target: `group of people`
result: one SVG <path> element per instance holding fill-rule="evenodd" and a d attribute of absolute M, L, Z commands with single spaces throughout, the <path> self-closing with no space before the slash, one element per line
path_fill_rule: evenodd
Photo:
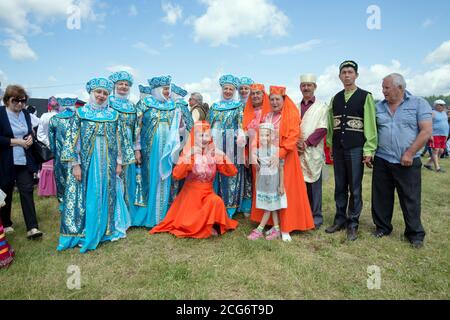
<path fill-rule="evenodd" d="M 312 73 L 301 76 L 300 87 L 303 99 L 297 106 L 287 94 L 285 87 L 273 86 L 267 89 L 249 78 L 224 75 L 219 81 L 222 91 L 221 100 L 206 109 L 200 94 L 192 94 L 188 104 L 184 99 L 189 93 L 173 83 L 170 75 L 149 79 L 148 86 L 139 86 L 141 97 L 136 106 L 128 99 L 134 82 L 133 77 L 126 71 L 113 73 L 109 78 L 94 78 L 85 85 L 90 98 L 85 106 L 75 108 L 76 98 L 51 98 L 52 114 L 42 129 L 54 156 L 54 177 L 61 220 L 58 250 L 80 247 L 82 252 L 96 249 L 100 243 L 125 238 L 129 227 L 146 227 L 153 234 L 167 232 L 179 237 L 209 238 L 237 228 L 236 213 L 243 213 L 258 225 L 247 237 L 252 241 L 260 239 L 291 241 L 291 232 L 298 231 L 319 230 L 323 224 L 322 201 L 322 174 L 325 161 L 324 140 L 330 149 L 334 164 L 336 212 L 333 224 L 325 230 L 328 234 L 346 229 L 348 241 L 356 241 L 362 207 L 362 180 L 365 166 L 373 168 L 372 197 L 372 217 L 376 226 L 375 237 L 382 237 L 391 234 L 395 189 L 398 193 L 406 224 L 405 235 L 414 247 L 422 247 L 425 235 L 421 220 L 421 172 L 420 151 L 432 135 L 432 109 L 426 101 L 407 92 L 404 78 L 399 74 L 387 75 L 382 84 L 385 99 L 376 104 L 371 93 L 357 87 L 358 63 L 347 60 L 340 65 L 339 73 L 344 89 L 332 98 L 330 105 L 315 98 L 317 79 Z M 43 235 L 38 229 L 31 180 L 38 167 L 30 151 L 34 139 L 29 114 L 23 109 L 28 97 L 21 86 L 8 86 L 3 99 L 6 107 L 0 107 L 0 188 L 6 192 L 5 207 L 1 209 L 1 219 L 6 231 L 12 231 L 11 202 L 13 186 L 18 186 L 29 238 L 37 238 Z"/>

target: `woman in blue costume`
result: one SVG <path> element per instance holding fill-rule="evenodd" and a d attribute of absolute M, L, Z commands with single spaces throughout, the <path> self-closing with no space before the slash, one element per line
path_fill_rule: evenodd
<path fill-rule="evenodd" d="M 63 211 L 65 189 L 68 183 L 67 179 L 71 172 L 68 163 L 61 161 L 61 155 L 67 131 L 75 115 L 75 106 L 78 99 L 76 98 L 63 98 L 65 99 L 58 98 L 57 101 L 60 106 L 61 112 L 52 117 L 49 123 L 49 131 L 48 135 L 49 139 L 49 146 L 54 155 L 54 169 L 57 192 L 57 197 L 59 204 L 59 209 L 62 214 Z"/>
<path fill-rule="evenodd" d="M 240 80 L 232 75 L 225 75 L 220 78 L 219 82 L 222 89 L 222 100 L 212 105 L 207 116 L 207 120 L 211 125 L 214 142 L 218 148 L 226 154 L 231 159 L 238 169 L 238 174 L 233 177 L 228 177 L 218 174 L 214 184 L 216 193 L 224 200 L 230 219 L 239 211 L 251 210 L 251 197 L 250 204 L 244 204 L 244 175 L 245 167 L 244 150 L 246 142 L 244 131 L 242 129 L 242 125 L 244 104 L 235 99 Z"/>
<path fill-rule="evenodd" d="M 68 162 L 62 161 L 62 155 L 63 149 L 68 133 L 76 114 L 75 106 L 78 99 L 65 98 L 63 99 L 57 99 L 62 111 L 50 119 L 49 130 L 49 144 L 51 149 L 55 156 L 54 163 L 57 192 L 57 197 L 59 204 L 59 209 L 61 214 L 60 235 L 58 250 L 61 251 L 81 244 L 84 234 L 85 218 L 83 206 L 81 202 L 73 201 L 73 195 L 81 191 L 81 186 L 76 180 L 71 172 L 72 168 Z"/>
<path fill-rule="evenodd" d="M 77 181 L 77 189 L 65 198 L 65 207 L 70 208 L 74 207 L 78 208 L 76 215 L 77 219 L 84 219 L 84 232 L 82 237 L 68 237 L 60 239 L 59 251 L 76 246 L 81 246 L 80 252 L 84 253 L 90 250 L 95 250 L 101 242 L 118 240 L 126 237 L 126 231 L 130 223 L 119 176 L 122 172 L 122 165 L 129 165 L 135 161 L 133 149 L 127 138 L 126 130 L 119 118 L 119 113 L 108 106 L 108 97 L 113 89 L 114 84 L 106 78 L 97 78 L 87 82 L 87 90 L 90 95 L 89 104 L 78 109 L 66 136 L 66 141 L 63 149 L 62 160 L 70 163 L 72 167 L 72 173 Z"/>
<path fill-rule="evenodd" d="M 139 208 L 138 213 L 133 219 L 132 226 L 152 228 L 161 222 L 166 216 L 169 206 L 172 178 L 172 169 L 181 150 L 183 127 L 187 128 L 189 121 L 178 104 L 171 100 L 171 76 L 162 76 L 150 79 L 149 84 L 153 93 L 144 99 L 138 111 L 138 150 L 142 151 L 136 157 L 141 158 L 143 199 L 146 207 Z"/>
<path fill-rule="evenodd" d="M 137 110 L 134 104 L 129 101 L 130 90 L 133 85 L 133 78 L 131 74 L 125 71 L 120 71 L 112 74 L 109 78 L 110 81 L 114 83 L 114 94 L 109 97 L 109 106 L 119 113 L 119 120 L 125 128 L 126 134 L 126 138 L 131 146 L 136 150 L 136 139 L 137 117 Z M 142 195 L 136 194 L 136 190 L 142 191 L 137 186 L 137 167 L 135 163 L 123 166 L 123 171 L 120 177 L 122 178 L 124 189 L 124 198 L 131 217 L 136 216 L 141 196 Z"/>
<path fill-rule="evenodd" d="M 59 204 L 59 208 L 61 215 L 60 233 L 59 244 L 57 249 L 61 251 L 81 244 L 84 236 L 85 216 L 82 202 L 74 201 L 76 199 L 73 195 L 81 191 L 81 186 L 72 174 L 72 167 L 68 162 L 62 161 L 62 155 L 64 146 L 67 140 L 68 133 L 75 118 L 76 113 L 75 106 L 78 99 L 66 98 L 57 100 L 63 111 L 51 118 L 49 126 L 49 144 L 51 149 L 55 156 L 55 175 L 57 191 L 57 197 Z"/>
<path fill-rule="evenodd" d="M 181 149 L 183 148 L 187 140 L 187 134 L 192 128 L 194 123 L 191 112 L 189 110 L 188 103 L 183 99 L 187 96 L 188 92 L 182 88 L 173 83 L 171 85 L 171 99 L 181 111 L 184 119 L 186 119 L 186 126 L 183 120 L 180 129 L 180 136 L 182 137 L 181 144 Z M 171 193 L 169 201 L 169 206 L 171 205 L 178 194 L 181 190 L 184 184 L 184 180 L 180 180 L 172 179 Z"/>

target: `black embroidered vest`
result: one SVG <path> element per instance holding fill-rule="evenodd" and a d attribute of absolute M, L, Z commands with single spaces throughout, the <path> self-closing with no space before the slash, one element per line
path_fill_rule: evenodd
<path fill-rule="evenodd" d="M 359 147 L 363 147 L 365 143 L 364 128 L 364 107 L 367 95 L 371 93 L 358 88 L 346 104 L 345 99 L 345 91 L 343 90 L 336 95 L 333 100 L 333 115 L 334 119 L 333 132 L 333 146 L 348 149 Z"/>

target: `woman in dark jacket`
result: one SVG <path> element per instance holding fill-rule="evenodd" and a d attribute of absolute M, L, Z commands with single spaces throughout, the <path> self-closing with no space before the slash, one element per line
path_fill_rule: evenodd
<path fill-rule="evenodd" d="M 6 205 L 0 209 L 0 216 L 6 233 L 13 232 L 11 217 L 12 196 L 15 184 L 19 190 L 22 209 L 27 229 L 27 237 L 31 239 L 41 238 L 42 232 L 38 230 L 38 225 L 33 194 L 33 174 L 38 171 L 38 165 L 34 160 L 30 150 L 33 143 L 33 134 L 30 116 L 25 108 L 28 97 L 24 89 L 21 86 L 13 85 L 7 87 L 3 99 L 5 106 L 0 106 L 0 187 L 6 194 Z"/>

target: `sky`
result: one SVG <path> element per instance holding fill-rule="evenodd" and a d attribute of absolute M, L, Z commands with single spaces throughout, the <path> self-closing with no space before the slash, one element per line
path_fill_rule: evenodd
<path fill-rule="evenodd" d="M 33 98 L 42 98 L 71 96 L 86 100 L 85 83 L 93 77 L 108 77 L 113 71 L 126 70 L 136 77 L 131 97 L 135 101 L 139 95 L 138 84 L 147 85 L 147 79 L 162 75 L 172 75 L 174 83 L 188 90 L 201 92 L 209 103 L 218 99 L 220 90 L 218 80 L 221 75 L 230 73 L 240 77 L 246 76 L 266 85 L 282 85 L 288 87 L 288 94 L 295 100 L 300 100 L 299 77 L 305 73 L 315 73 L 318 78 L 317 97 L 327 101 L 342 88 L 338 75 L 338 66 L 343 60 L 352 59 L 360 64 L 360 75 L 356 85 L 373 93 L 377 99 L 382 98 L 381 84 L 383 77 L 395 71 L 405 75 L 409 91 L 422 96 L 450 94 L 450 2 L 443 0 L 418 1 L 414 0 L 350 0 L 342 1 L 320 0 L 313 1 L 293 0 L 142 0 L 120 1 L 88 0 L 0 0 L 0 80 L 3 89 L 13 83 L 24 85 Z"/>

